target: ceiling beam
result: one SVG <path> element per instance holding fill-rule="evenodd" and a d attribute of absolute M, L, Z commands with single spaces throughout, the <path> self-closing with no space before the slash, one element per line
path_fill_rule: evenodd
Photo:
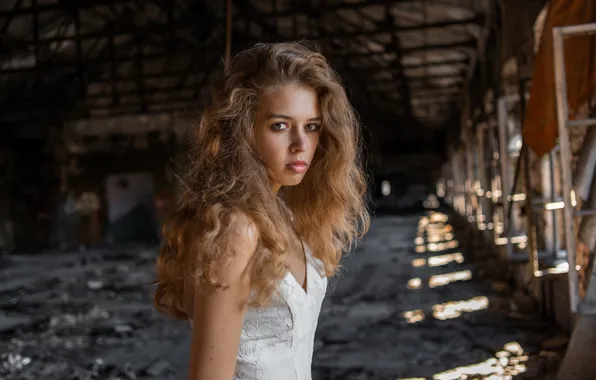
<path fill-rule="evenodd" d="M 32 6 L 15 8 L 8 10 L 0 11 L 0 19 L 10 19 L 16 17 L 29 15 L 35 13 L 43 13 L 63 11 L 69 13 L 73 8 L 80 9 L 93 8 L 102 6 L 119 5 L 138 2 L 138 0 L 96 0 L 76 1 L 76 6 L 72 6 L 66 2 L 57 0 L 53 3 L 41 3 L 36 6 L 32 5 Z"/>
<path fill-rule="evenodd" d="M 373 6 L 384 6 L 405 3 L 417 2 L 420 0 L 368 0 L 354 3 L 345 3 L 328 5 L 326 8 L 328 12 L 334 12 L 346 10 L 358 10 Z M 305 5 L 282 11 L 264 12 L 259 12 L 262 18 L 267 18 L 290 17 L 298 15 L 313 15 L 319 10 L 304 1 Z M 86 0 L 86 1 L 76 1 L 76 8 L 80 9 L 114 5 L 120 5 L 130 3 L 137 3 L 139 0 Z M 69 11 L 72 7 L 60 1 L 56 0 L 54 3 L 44 4 L 39 4 L 38 8 L 38 12 L 44 12 Z M 0 19 L 17 17 L 33 13 L 33 6 L 28 6 L 4 11 L 0 11 Z M 250 20 L 252 16 L 240 13 L 234 16 L 234 20 Z"/>
<path fill-rule="evenodd" d="M 476 48 L 477 42 L 474 38 L 464 41 L 440 44 L 434 44 L 415 46 L 416 47 L 403 48 L 401 51 L 402 54 L 407 54 L 422 51 L 437 50 L 446 49 L 469 48 Z M 342 54 L 342 58 L 374 57 L 389 55 L 395 55 L 395 52 L 389 51 L 382 51 L 373 53 L 369 52 L 350 52 Z"/>
<path fill-rule="evenodd" d="M 357 80 L 365 93 L 367 98 L 375 103 L 380 103 L 384 101 L 391 101 L 394 99 L 388 99 L 377 91 L 371 91 L 368 84 L 358 73 L 358 71 L 354 70 L 350 61 L 338 60 L 341 64 L 346 66 L 350 72 L 350 76 Z M 342 25 L 348 24 L 352 27 L 358 28 L 359 25 L 341 15 L 336 15 L 335 18 L 341 20 L 343 24 Z M 383 45 L 382 41 L 377 40 L 375 36 L 367 36 L 369 40 Z M 328 32 L 324 31 L 322 27 L 319 27 L 319 34 L 326 36 Z M 399 81 L 399 75 L 392 75 L 394 83 Z M 401 102 L 404 106 L 405 113 L 408 112 L 407 102 Z M 394 105 L 390 108 L 394 111 L 401 112 Z M 361 38 L 365 36 L 357 36 L 350 40 Z M 376 20 L 368 20 L 373 23 L 376 23 Z M 361 42 L 356 41 L 357 47 Z M 365 15 L 359 14 L 364 19 Z M 324 14 L 324 8 L 320 12 Z"/>
<path fill-rule="evenodd" d="M 393 6 L 402 3 L 415 3 L 421 0 L 366 0 L 364 1 L 347 3 L 347 2 L 331 4 L 325 6 L 325 10 L 328 12 L 334 12 L 350 10 L 360 10 L 374 6 Z M 308 2 L 304 1 L 302 6 L 280 11 L 266 12 L 261 13 L 263 17 L 268 18 L 289 17 L 302 14 L 311 15 L 316 15 L 319 11 L 319 7 L 314 7 Z"/>
<path fill-rule="evenodd" d="M 271 20 L 267 20 L 263 13 L 259 12 L 248 2 L 236 2 L 235 6 L 240 10 L 240 14 L 260 26 L 263 32 L 271 39 L 286 39 L 292 36 L 285 36 L 281 35 L 275 26 L 271 24 Z M 364 82 L 360 80 L 357 75 L 351 75 L 347 62 L 335 60 L 338 64 L 337 68 L 341 73 L 342 79 L 347 82 L 352 82 L 359 91 L 353 92 L 347 91 L 351 96 L 353 103 L 359 102 L 372 105 L 370 96 L 371 94 L 369 89 Z M 321 12 L 326 13 L 327 6 L 323 0 L 320 8 L 317 8 L 317 12 L 308 15 L 312 17 L 316 17 L 315 20 L 319 20 Z M 319 26 L 317 32 L 317 38 L 326 34 L 326 31 Z M 293 14 L 289 16 L 295 16 L 298 14 Z M 331 61 L 334 54 L 331 54 Z M 360 96 L 355 95 L 360 93 Z"/>
<path fill-rule="evenodd" d="M 124 82 L 132 84 L 137 80 L 139 88 L 131 86 L 125 90 L 120 89 L 88 95 L 88 100 L 128 96 L 127 102 L 146 96 L 147 106 L 152 107 L 181 97 L 186 99 L 182 92 L 191 89 L 183 79 L 190 73 L 206 69 L 201 67 L 185 66 L 188 70 L 157 73 L 142 72 L 149 59 L 168 59 L 177 56 L 201 61 L 207 54 L 220 55 L 224 44 L 203 40 L 190 49 L 188 44 L 168 48 L 161 52 L 141 54 L 139 48 L 136 55 L 125 57 L 113 54 L 90 58 L 83 56 L 63 62 L 44 62 L 38 67 L 9 69 L 0 71 L 0 77 L 15 74 L 28 74 L 34 70 L 48 76 L 53 74 L 70 75 L 83 71 L 85 79 L 100 83 L 111 83 Z M 406 65 L 402 63 L 404 54 L 436 49 L 476 48 L 476 39 L 453 43 L 424 45 L 400 49 L 398 33 L 466 24 L 480 24 L 484 19 L 482 15 L 464 19 L 427 23 L 401 27 L 387 21 L 374 21 L 376 28 L 367 31 L 349 28 L 343 31 L 326 31 L 322 33 L 312 30 L 308 32 L 311 36 L 301 36 L 307 38 L 347 39 L 366 38 L 372 40 L 381 34 L 391 34 L 392 46 L 384 46 L 384 52 L 363 52 L 342 54 L 334 51 L 332 62 L 338 61 L 345 77 L 357 86 L 351 91 L 359 94 L 359 100 L 374 107 L 375 103 L 370 94 L 382 95 L 360 73 L 375 70 L 387 70 L 395 73 L 395 84 L 399 89 L 399 94 L 395 93 L 395 107 L 409 105 L 409 82 L 417 83 L 435 79 L 458 77 L 453 75 L 409 77 L 403 75 L 406 69 L 453 64 L 466 64 L 467 59 L 426 62 Z M 115 36 L 129 36 L 133 42 L 136 36 L 142 40 L 148 36 L 163 36 L 166 42 L 169 32 L 191 30 L 196 24 L 196 20 L 184 19 L 166 23 L 161 22 L 150 26 L 119 26 L 110 31 L 82 31 L 74 35 L 47 38 L 38 40 L 17 40 L 0 42 L 1 47 L 9 50 L 20 47 L 28 49 L 32 46 L 48 47 L 53 42 L 72 42 L 74 46 L 83 42 L 113 42 Z M 310 2 L 305 2 L 294 10 L 278 12 L 259 12 L 251 3 L 239 1 L 234 3 L 239 11 L 233 20 L 249 22 L 261 28 L 262 40 L 284 40 L 293 36 L 282 36 L 273 23 L 273 17 L 294 17 L 301 14 L 315 17 Z M 73 10 L 82 10 L 94 7 L 132 3 L 139 0 L 110 0 L 60 1 L 50 4 L 38 4 L 36 12 L 63 11 L 71 14 Z M 388 14 L 397 3 L 417 0 L 369 0 L 356 3 L 345 3 L 328 5 L 323 9 L 339 22 L 342 10 L 360 11 L 372 6 L 383 6 Z M 358 69 L 348 58 L 365 57 L 376 57 L 388 54 L 396 58 L 387 63 L 391 67 Z M 115 76 L 115 70 L 108 76 L 106 70 L 116 64 L 125 62 L 136 63 L 141 69 L 136 71 L 138 76 L 131 74 L 130 79 Z M 152 78 L 173 78 L 173 82 L 157 88 L 148 86 L 144 81 Z M 22 7 L 16 15 L 30 14 L 34 10 Z M 0 12 L 0 26 L 7 13 L 14 15 L 11 11 Z M 118 53 L 122 48 L 122 55 L 131 54 L 121 46 L 117 46 Z M 188 85 L 198 92 L 198 82 Z M 365 14 L 360 14 L 361 20 L 370 21 Z M 179 79 L 175 87 L 170 88 L 175 79 Z M 352 48 L 357 48 L 360 42 L 356 40 Z M 214 23 L 220 16 L 212 15 Z M 179 40 L 183 37 L 169 34 Z M 91 76 L 86 72 L 95 69 Z M 152 94 L 164 96 L 157 99 Z M 255 39 L 247 35 L 247 41 Z M 189 93 L 189 102 L 194 100 Z M 375 64 L 373 59 L 367 64 Z M 18 80 L 25 79 L 15 75 Z M 379 43 L 384 44 L 381 38 Z"/>
<path fill-rule="evenodd" d="M 190 51 L 189 46 L 183 49 L 153 53 L 143 54 L 142 58 L 146 61 L 152 60 L 171 59 L 174 57 L 198 59 L 203 59 L 210 54 L 221 54 L 220 51 L 198 49 L 197 51 Z M 137 57 L 131 55 L 125 56 L 116 56 L 110 57 L 104 56 L 89 58 L 83 58 L 80 63 L 87 69 L 98 68 L 116 63 L 130 63 L 135 61 Z M 58 72 L 64 73 L 65 69 L 77 67 L 78 63 L 74 60 L 65 61 L 53 60 L 54 61 L 42 62 L 41 65 L 43 70 L 48 73 L 54 70 Z M 13 74 L 26 74 L 36 69 L 34 65 L 29 67 L 3 68 L 0 72 L 0 76 L 7 76 Z M 221 46 L 224 46 L 222 42 Z"/>
<path fill-rule="evenodd" d="M 153 23 L 149 26 L 135 26 L 129 25 L 110 28 L 109 32 L 103 31 L 97 31 L 76 33 L 69 36 L 55 36 L 36 39 L 8 38 L 1 44 L 14 49 L 23 49 L 37 44 L 46 45 L 79 41 L 84 42 L 92 42 L 96 40 L 102 40 L 111 37 L 133 37 L 141 35 L 146 37 L 151 36 L 163 36 L 166 32 L 171 33 L 190 29 L 197 26 L 196 20 L 186 20 L 185 22 L 165 23 Z M 429 29 L 472 24 L 480 24 L 484 21 L 484 16 L 477 16 L 471 18 L 460 20 L 449 20 L 433 23 L 404 26 L 399 27 L 394 25 L 385 24 L 378 25 L 377 29 L 369 30 L 348 31 L 336 32 L 325 32 L 326 38 L 345 39 L 350 39 L 358 37 L 369 37 L 388 33 L 401 32 L 420 31 Z M 301 38 L 312 39 L 317 39 L 321 35 L 307 35 L 301 34 Z M 206 49 L 220 47 L 210 44 L 199 44 L 198 48 L 202 47 Z M 258 13 L 250 13 L 256 15 L 261 15 Z"/>
<path fill-rule="evenodd" d="M 352 38 L 360 36 L 364 36 L 366 37 L 383 34 L 398 32 L 413 32 L 431 29 L 445 28 L 453 26 L 472 25 L 482 25 L 485 19 L 485 15 L 479 15 L 471 18 L 456 20 L 447 20 L 434 23 L 424 23 L 406 26 L 398 26 L 386 23 L 377 27 L 379 28 L 364 31 L 364 30 L 349 32 L 327 32 L 327 36 L 331 38 Z"/>
<path fill-rule="evenodd" d="M 403 68 L 406 70 L 412 70 L 417 69 L 434 67 L 441 66 L 467 66 L 470 61 L 468 57 L 461 59 L 455 59 L 440 61 L 426 61 L 419 63 L 412 64 L 414 63 L 403 64 Z M 397 69 L 392 66 L 372 66 L 370 67 L 354 67 L 354 71 L 355 70 L 362 72 L 368 72 L 391 71 Z"/>
<path fill-rule="evenodd" d="M 177 82 L 172 84 L 163 86 L 157 86 L 147 87 L 146 91 L 148 95 L 176 93 L 178 91 L 186 91 L 197 90 L 197 86 L 201 86 L 205 83 L 194 83 L 179 85 Z M 402 80 L 404 83 L 425 81 L 429 80 L 462 78 L 463 72 L 457 72 L 455 73 L 419 75 L 415 76 L 404 76 Z M 178 71 L 169 71 L 162 73 L 145 74 L 144 79 L 165 79 L 174 82 L 183 76 L 185 72 L 183 69 Z M 133 88 L 136 80 L 134 77 L 128 78 L 118 78 L 114 79 L 110 77 L 100 77 L 90 82 L 98 84 L 113 82 L 119 86 L 127 85 Z M 137 89 L 129 89 L 127 90 L 121 90 L 114 93 L 118 96 L 127 96 L 141 94 Z M 97 93 L 90 93 L 85 96 L 90 99 L 97 98 L 108 98 L 113 92 Z M 379 81 L 379 84 L 385 86 L 393 84 L 396 86 L 400 85 L 398 81 L 393 82 Z M 368 84 L 373 84 L 377 81 L 368 80 Z"/>
<path fill-rule="evenodd" d="M 465 71 L 458 71 L 460 72 L 455 72 L 439 74 L 434 74 L 426 73 L 422 75 L 405 75 L 405 77 L 407 81 L 426 80 L 445 79 L 460 78 L 465 75 Z"/>
<path fill-rule="evenodd" d="M 458 72 L 456 72 L 441 74 L 431 74 L 429 73 L 421 75 L 404 76 L 398 81 L 391 82 L 383 78 L 378 79 L 370 78 L 369 83 L 373 84 L 377 83 L 384 86 L 393 85 L 397 86 L 401 83 L 406 83 L 413 82 L 430 80 L 451 79 L 461 78 L 465 74 L 462 70 Z"/>

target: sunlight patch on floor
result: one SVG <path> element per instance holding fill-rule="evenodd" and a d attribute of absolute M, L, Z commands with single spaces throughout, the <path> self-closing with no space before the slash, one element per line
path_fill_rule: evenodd
<path fill-rule="evenodd" d="M 433 256 L 428 258 L 428 266 L 431 267 L 443 266 L 453 262 L 460 264 L 464 262 L 464 258 L 461 252 L 456 253 Z"/>
<path fill-rule="evenodd" d="M 502 351 L 497 352 L 494 357 L 480 363 L 455 368 L 436 374 L 431 378 L 434 380 L 456 380 L 468 378 L 471 376 L 484 375 L 484 380 L 510 380 L 514 377 L 526 371 L 527 369 L 524 363 L 528 361 L 528 356 L 524 355 L 524 351 L 520 344 L 516 342 L 510 342 L 505 345 Z"/>
<path fill-rule="evenodd" d="M 435 267 L 444 266 L 449 264 L 453 262 L 460 264 L 464 262 L 464 258 L 461 252 L 456 253 L 432 256 L 427 259 L 423 258 L 412 259 L 412 267 L 422 267 L 427 265 L 430 267 Z"/>
<path fill-rule="evenodd" d="M 400 378 L 396 380 L 449 380 L 472 379 L 495 380 L 512 380 L 516 376 L 526 371 L 527 369 L 524 363 L 528 361 L 528 357 L 519 343 L 515 342 L 510 342 L 505 345 L 502 350 L 496 353 L 494 357 L 488 359 L 482 362 L 450 369 L 434 375 L 428 379 L 423 377 L 411 378 Z"/>
<path fill-rule="evenodd" d="M 445 303 L 432 306 L 433 312 L 433 317 L 440 320 L 454 319 L 460 316 L 465 312 L 472 312 L 482 310 L 488 308 L 489 302 L 488 298 L 483 296 L 475 297 L 471 299 L 463 301 L 452 301 Z"/>
<path fill-rule="evenodd" d="M 465 270 L 461 271 L 431 276 L 429 279 L 429 287 L 432 288 L 447 285 L 454 282 L 471 280 L 472 274 L 470 270 Z"/>
<path fill-rule="evenodd" d="M 416 323 L 421 321 L 425 319 L 425 315 L 423 311 L 420 309 L 417 310 L 409 311 L 403 313 L 403 317 L 405 318 L 408 323 Z"/>
<path fill-rule="evenodd" d="M 408 289 L 420 289 L 422 286 L 422 280 L 419 278 L 414 278 L 409 280 L 407 285 Z"/>
<path fill-rule="evenodd" d="M 529 360 L 519 342 L 509 342 L 496 355 L 481 362 L 453 368 L 434 374 L 431 378 L 417 377 L 396 379 L 400 380 L 449 380 L 472 379 L 495 380 L 512 380 L 513 377 L 526 371 L 525 363 Z M 454 239 L 453 227 L 447 223 L 448 217 L 443 213 L 432 211 L 426 216 L 421 218 L 418 223 L 418 233 L 414 241 L 416 253 L 439 252 L 459 247 L 459 242 Z M 448 320 L 458 318 L 463 314 L 487 309 L 489 305 L 489 299 L 483 295 L 466 300 L 446 302 L 432 306 L 432 318 L 439 320 Z M 427 267 L 440 267 L 452 263 L 460 264 L 464 262 L 464 256 L 460 251 L 455 253 L 441 254 L 424 258 L 416 258 L 412 260 L 411 265 L 416 268 Z M 427 284 L 431 288 L 442 286 L 459 281 L 466 281 L 472 279 L 472 272 L 468 269 L 430 276 Z M 409 323 L 415 323 L 425 320 L 427 316 L 422 309 L 403 312 L 403 317 Z M 408 280 L 408 289 L 420 289 L 424 281 L 419 277 Z"/>

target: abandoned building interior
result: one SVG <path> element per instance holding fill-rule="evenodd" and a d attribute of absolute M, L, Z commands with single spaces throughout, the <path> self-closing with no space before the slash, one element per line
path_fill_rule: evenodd
<path fill-rule="evenodd" d="M 190 334 L 188 325 L 168 319 L 154 310 L 150 295 L 162 221 L 177 200 L 177 171 L 186 156 L 189 132 L 196 128 L 202 109 L 231 56 L 257 42 L 306 41 L 316 44 L 342 79 L 362 126 L 373 216 L 371 230 L 346 258 L 344 275 L 332 279 L 319 319 L 311 378 L 351 380 L 377 379 L 426 380 L 483 379 L 596 380 L 596 273 L 593 265 L 596 241 L 596 1 L 585 0 L 1 0 L 0 9 L 0 379 L 183 379 L 186 372 Z"/>

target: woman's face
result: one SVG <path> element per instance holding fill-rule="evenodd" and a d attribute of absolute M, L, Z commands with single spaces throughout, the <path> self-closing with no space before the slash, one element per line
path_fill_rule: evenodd
<path fill-rule="evenodd" d="M 272 176 L 273 188 L 275 192 L 282 186 L 295 186 L 301 182 L 310 166 L 319 142 L 321 130 L 321 112 L 317 94 L 311 87 L 299 84 L 287 84 L 264 93 L 260 98 L 255 121 L 256 140 L 260 155 Z"/>

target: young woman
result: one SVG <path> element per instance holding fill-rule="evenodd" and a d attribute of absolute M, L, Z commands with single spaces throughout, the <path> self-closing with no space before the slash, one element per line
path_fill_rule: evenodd
<path fill-rule="evenodd" d="M 326 291 L 327 279 L 335 273 L 342 255 L 368 228 L 369 218 L 364 198 L 366 186 L 359 155 L 359 125 L 338 77 L 322 55 L 299 43 L 258 44 L 234 58 L 209 107 L 205 110 L 194 136 L 189 169 L 182 178 L 179 205 L 164 223 L 164 243 L 157 262 L 155 305 L 161 311 L 176 318 L 190 320 L 193 333 L 190 353 L 189 380 L 310 380 L 314 338 L 320 307 Z"/>

